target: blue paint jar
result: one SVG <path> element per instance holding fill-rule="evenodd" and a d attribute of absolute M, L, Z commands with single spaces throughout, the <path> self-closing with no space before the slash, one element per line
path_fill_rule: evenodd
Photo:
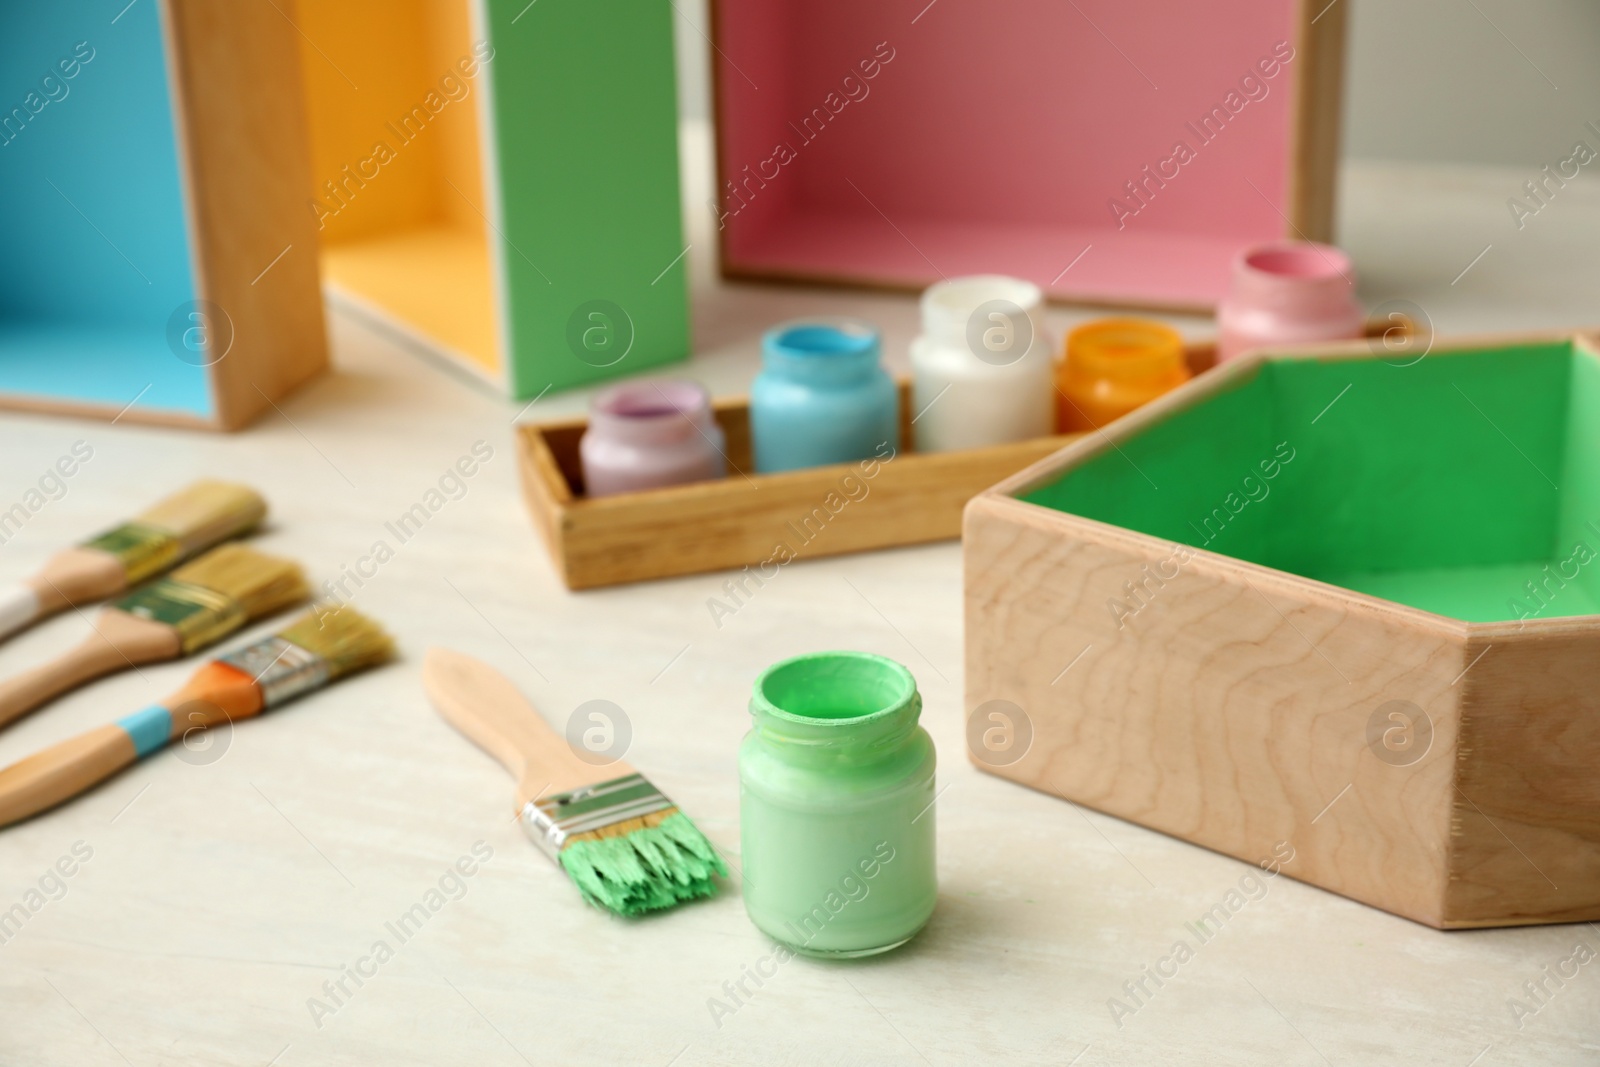
<path fill-rule="evenodd" d="M 879 334 L 872 326 L 856 320 L 809 320 L 785 323 L 770 330 L 763 336 L 763 368 L 753 383 L 750 400 L 750 419 L 755 465 L 759 472 L 776 472 L 892 455 L 899 450 L 899 390 L 881 366 Z"/>

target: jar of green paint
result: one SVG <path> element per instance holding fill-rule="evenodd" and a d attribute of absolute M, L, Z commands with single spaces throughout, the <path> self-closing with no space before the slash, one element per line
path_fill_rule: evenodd
<path fill-rule="evenodd" d="M 934 783 L 936 756 L 930 735 L 918 724 L 922 703 L 914 678 L 904 666 L 881 656 L 847 651 L 806 654 L 774 665 L 757 679 L 750 705 L 753 725 L 740 750 L 742 889 L 748 914 L 759 929 L 794 952 L 825 957 L 867 956 L 895 948 L 913 937 L 931 916 L 936 898 Z"/>

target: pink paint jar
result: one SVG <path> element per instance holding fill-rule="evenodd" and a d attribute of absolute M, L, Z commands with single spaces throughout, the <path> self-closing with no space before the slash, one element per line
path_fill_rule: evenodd
<path fill-rule="evenodd" d="M 708 394 L 700 385 L 685 381 L 627 383 L 603 391 L 592 402 L 589 424 L 580 441 L 579 451 L 587 497 L 596 497 L 721 478 L 725 475 L 725 435 L 713 417 Z"/>
<path fill-rule="evenodd" d="M 1316 243 L 1285 241 L 1246 248 L 1235 260 L 1229 293 L 1218 308 L 1218 363 L 1226 361 L 1251 348 L 1359 338 L 1364 335 L 1364 314 L 1355 297 L 1354 272 L 1348 256 L 1335 247 Z"/>

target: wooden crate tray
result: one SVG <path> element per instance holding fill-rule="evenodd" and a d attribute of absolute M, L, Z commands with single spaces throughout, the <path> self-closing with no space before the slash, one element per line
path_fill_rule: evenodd
<path fill-rule="evenodd" d="M 725 434 L 729 476 L 719 480 L 593 499 L 583 497 L 578 443 L 587 426 L 586 417 L 517 428 L 521 479 L 535 522 L 568 588 L 579 589 L 747 566 L 770 573 L 785 562 L 783 545 L 794 560 L 958 538 L 963 505 L 977 492 L 1061 448 L 1075 437 L 1055 436 L 967 451 L 921 454 L 903 449 L 891 459 L 757 475 L 752 458 L 746 397 L 715 401 L 713 411 Z M 909 386 L 901 385 L 902 442 L 910 442 Z"/>

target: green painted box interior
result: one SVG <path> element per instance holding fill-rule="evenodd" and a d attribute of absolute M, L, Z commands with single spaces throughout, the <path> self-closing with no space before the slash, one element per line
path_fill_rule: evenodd
<path fill-rule="evenodd" d="M 1021 497 L 1033 503 L 1468 621 L 1479 622 L 1600 614 L 1600 567 L 1593 562 L 1600 544 L 1600 359 L 1570 340 L 1435 352 L 1406 366 L 1374 358 L 1270 358 L 1234 385 L 1143 430 Z"/>

